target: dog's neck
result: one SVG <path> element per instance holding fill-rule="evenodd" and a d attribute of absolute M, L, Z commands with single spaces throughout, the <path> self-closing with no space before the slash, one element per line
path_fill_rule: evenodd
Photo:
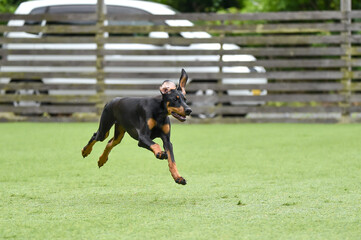
<path fill-rule="evenodd" d="M 159 104 L 159 108 L 158 115 L 159 117 L 166 118 L 168 116 L 168 112 L 166 102 L 163 96 L 162 95 L 160 96 L 155 97 L 155 98 Z"/>

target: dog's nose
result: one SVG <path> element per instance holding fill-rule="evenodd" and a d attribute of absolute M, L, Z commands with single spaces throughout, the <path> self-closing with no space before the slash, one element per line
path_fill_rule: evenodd
<path fill-rule="evenodd" d="M 190 115 L 192 111 L 191 108 L 187 108 L 186 110 L 185 108 L 185 113 L 186 115 Z"/>

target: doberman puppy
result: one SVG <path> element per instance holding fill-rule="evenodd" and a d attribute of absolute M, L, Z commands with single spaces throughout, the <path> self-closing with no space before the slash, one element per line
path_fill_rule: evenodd
<path fill-rule="evenodd" d="M 115 98 L 106 104 L 101 115 L 99 127 L 98 131 L 94 133 L 87 145 L 82 150 L 82 155 L 84 158 L 91 153 L 93 145 L 98 141 L 103 141 L 108 137 L 110 128 L 115 125 L 114 137 L 107 143 L 103 153 L 99 158 L 98 163 L 99 168 L 103 166 L 108 160 L 108 156 L 113 147 L 120 143 L 126 131 L 132 138 L 138 140 L 138 146 L 145 148 L 153 152 L 156 158 L 161 159 L 168 159 L 169 170 L 176 183 L 185 185 L 186 181 L 178 172 L 174 157 L 172 144 L 170 141 L 170 120 L 168 115 L 171 115 L 183 123 L 186 119 L 186 116 L 192 112 L 191 108 L 187 105 L 185 97 L 186 93 L 185 88 L 188 76 L 184 69 L 182 69 L 178 87 L 171 81 L 165 80 L 160 87 L 161 96 L 150 98 L 135 98 L 131 97 L 121 98 Z M 159 137 L 163 142 L 164 152 L 159 145 L 152 140 Z"/>

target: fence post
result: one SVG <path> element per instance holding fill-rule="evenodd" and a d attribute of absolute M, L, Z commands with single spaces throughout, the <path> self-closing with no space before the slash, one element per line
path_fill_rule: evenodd
<path fill-rule="evenodd" d="M 99 114 L 100 115 L 103 108 L 105 97 L 105 93 L 104 95 L 105 90 L 104 63 L 104 40 L 105 36 L 104 27 L 106 11 L 106 7 L 104 1 L 105 0 L 97 0 L 97 22 L 96 24 L 97 28 L 97 32 L 95 37 L 96 45 L 96 79 L 97 99 L 98 99 L 96 107 L 97 109 L 97 114 Z"/>
<path fill-rule="evenodd" d="M 342 19 L 341 21 L 344 26 L 344 30 L 342 32 L 343 41 L 341 45 L 344 54 L 341 58 L 346 61 L 346 66 L 340 70 L 344 73 L 341 81 L 343 85 L 342 96 L 345 98 L 341 104 L 342 109 L 342 113 L 341 122 L 344 123 L 349 123 L 351 116 L 350 110 L 351 102 L 351 94 L 352 72 L 352 67 L 351 63 L 352 59 L 351 50 L 352 45 L 351 44 L 351 39 L 352 35 L 350 29 L 351 20 L 350 16 L 351 8 L 351 0 L 340 0 L 340 8 L 342 15 Z"/>
<path fill-rule="evenodd" d="M 220 35 L 220 47 L 219 62 L 221 65 L 223 62 L 223 53 L 222 53 L 224 49 L 224 40 L 225 34 L 223 31 Z M 216 93 L 218 99 L 218 103 L 216 103 L 215 109 L 216 113 L 218 109 L 222 109 L 223 102 L 222 104 L 221 99 L 223 95 L 223 91 L 219 90 Z M 222 78 L 218 78 L 220 79 L 217 79 L 217 88 L 220 89 L 222 89 L 219 87 L 223 85 L 222 80 Z M 223 114 L 219 114 L 217 118 L 216 116 L 216 121 L 219 122 L 221 122 L 222 117 L 223 119 Z M 223 65 L 219 66 L 219 73 L 222 74 L 223 72 Z M 221 20 L 221 26 L 224 27 L 225 25 L 225 21 L 223 20 Z"/>

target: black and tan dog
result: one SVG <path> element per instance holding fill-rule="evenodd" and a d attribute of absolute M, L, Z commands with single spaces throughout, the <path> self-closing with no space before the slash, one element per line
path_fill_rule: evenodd
<path fill-rule="evenodd" d="M 168 115 L 171 115 L 182 122 L 186 120 L 186 116 L 192 112 L 191 108 L 187 105 L 185 97 L 186 94 L 185 87 L 188 78 L 187 74 L 183 68 L 178 87 L 172 82 L 168 80 L 164 81 L 160 88 L 161 96 L 150 98 L 116 98 L 107 103 L 104 108 L 101 117 L 98 131 L 94 133 L 89 142 L 82 150 L 82 156 L 85 157 L 91 153 L 93 145 L 98 141 L 103 141 L 108 137 L 110 128 L 115 125 L 114 137 L 109 141 L 104 150 L 103 154 L 99 157 L 98 164 L 99 167 L 103 166 L 108 160 L 108 156 L 113 147 L 120 143 L 126 131 L 132 137 L 138 141 L 138 146 L 145 148 L 153 152 L 156 158 L 161 159 L 168 159 L 169 170 L 176 183 L 185 185 L 186 181 L 178 172 L 174 157 L 172 144 L 170 141 L 170 120 Z M 163 142 L 164 152 L 161 147 L 152 140 L 158 137 L 162 139 Z"/>

